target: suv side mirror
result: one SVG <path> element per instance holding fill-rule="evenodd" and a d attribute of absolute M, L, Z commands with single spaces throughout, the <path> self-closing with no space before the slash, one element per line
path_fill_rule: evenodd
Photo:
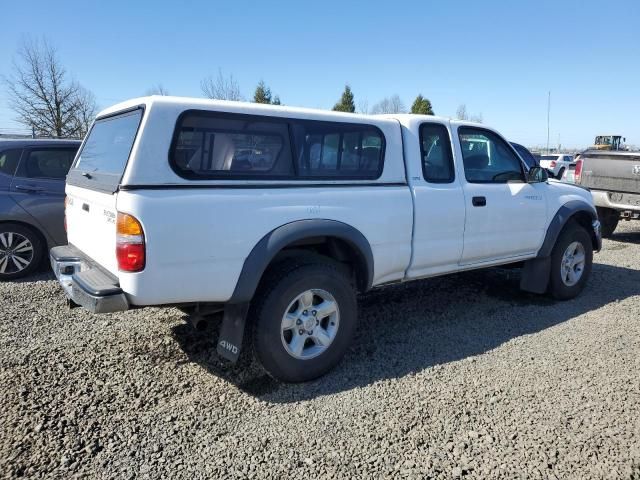
<path fill-rule="evenodd" d="M 539 166 L 532 166 L 528 173 L 527 180 L 528 183 L 538 183 L 545 182 L 549 179 L 548 175 L 547 170 Z"/>

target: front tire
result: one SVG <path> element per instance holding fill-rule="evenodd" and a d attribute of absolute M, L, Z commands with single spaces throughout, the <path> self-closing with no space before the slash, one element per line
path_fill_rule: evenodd
<path fill-rule="evenodd" d="M 558 300 L 566 300 L 574 298 L 583 290 L 592 269 L 593 247 L 590 235 L 584 228 L 571 220 L 565 227 L 558 238 L 552 252 L 551 259 L 551 274 L 549 285 L 549 293 Z"/>
<path fill-rule="evenodd" d="M 255 356 L 267 373 L 278 380 L 286 382 L 302 382 L 311 380 L 326 373 L 338 364 L 346 352 L 354 336 L 357 322 L 357 304 L 354 290 L 347 274 L 342 267 L 329 259 L 325 262 L 301 263 L 296 259 L 292 258 L 270 272 L 263 282 L 250 313 L 254 326 L 253 340 Z"/>
<path fill-rule="evenodd" d="M 44 252 L 44 245 L 38 234 L 32 229 L 19 224 L 8 223 L 0 225 L 0 281 L 4 281 L 16 279 L 29 275 L 40 265 Z"/>

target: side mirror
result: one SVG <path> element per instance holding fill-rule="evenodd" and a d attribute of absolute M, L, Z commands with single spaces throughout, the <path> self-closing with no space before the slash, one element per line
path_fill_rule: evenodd
<path fill-rule="evenodd" d="M 532 166 L 528 173 L 527 182 L 530 183 L 540 183 L 545 182 L 549 179 L 548 175 L 547 170 L 539 166 Z"/>

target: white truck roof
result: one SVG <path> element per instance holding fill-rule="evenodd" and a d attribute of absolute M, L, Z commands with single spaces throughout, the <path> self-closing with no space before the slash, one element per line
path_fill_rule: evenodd
<path fill-rule="evenodd" d="M 194 182 L 178 176 L 171 168 L 168 161 L 168 154 L 179 114 L 189 110 L 208 110 L 214 112 L 232 113 L 322 121 L 329 121 L 371 125 L 382 130 L 386 143 L 384 167 L 381 177 L 367 183 L 404 183 L 406 180 L 403 157 L 397 153 L 402 151 L 402 138 L 398 120 L 379 115 L 367 115 L 294 107 L 253 103 L 170 96 L 146 96 L 132 99 L 112 106 L 99 112 L 98 118 L 142 106 L 146 110 L 122 180 L 122 185 L 143 184 L 181 184 Z M 256 181 L 223 180 L 197 181 L 202 184 L 246 183 L 250 184 Z M 325 183 L 346 183 L 346 181 L 336 179 Z M 311 181 L 300 181 L 301 185 Z"/>

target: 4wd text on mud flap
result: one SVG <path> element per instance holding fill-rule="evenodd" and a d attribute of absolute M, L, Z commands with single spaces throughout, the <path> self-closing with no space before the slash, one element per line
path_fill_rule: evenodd
<path fill-rule="evenodd" d="M 219 345 L 223 348 L 234 354 L 237 354 L 239 350 L 238 351 L 238 347 L 224 340 L 223 340 L 219 342 Z"/>

